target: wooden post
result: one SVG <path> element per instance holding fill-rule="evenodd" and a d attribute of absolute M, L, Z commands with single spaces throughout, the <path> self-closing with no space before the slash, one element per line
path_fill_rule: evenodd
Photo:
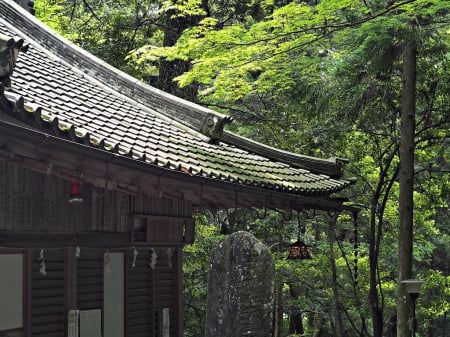
<path fill-rule="evenodd" d="M 24 279 L 23 287 L 24 291 L 23 295 L 24 301 L 24 335 L 27 337 L 31 337 L 31 309 L 32 305 L 31 301 L 32 295 L 31 297 L 32 281 L 32 259 L 33 251 L 28 249 L 29 250 L 25 250 L 23 255 L 24 259 L 23 263 L 24 265 L 24 276 L 23 281 Z"/>
<path fill-rule="evenodd" d="M 175 327 L 175 337 L 182 337 L 183 335 L 183 291 L 182 268 L 182 264 L 183 252 L 181 247 L 175 248 L 174 256 L 173 267 L 175 271 L 175 295 L 174 297 L 175 301 L 174 305 Z"/>
<path fill-rule="evenodd" d="M 417 48 L 414 40 L 416 36 L 410 36 L 411 40 L 405 45 L 403 53 L 403 88 L 401 106 L 401 132 L 400 155 L 399 186 L 400 191 L 399 202 L 398 256 L 397 314 L 397 337 L 408 337 L 412 333 L 409 329 L 408 323 L 410 308 L 410 301 L 404 285 L 400 282 L 412 277 L 413 235 L 413 210 L 414 172 L 414 140 L 415 136 L 416 90 L 416 58 Z"/>
<path fill-rule="evenodd" d="M 69 311 L 77 309 L 77 268 L 76 247 L 67 247 L 65 250 L 65 316 L 65 337 L 68 333 L 68 321 Z"/>

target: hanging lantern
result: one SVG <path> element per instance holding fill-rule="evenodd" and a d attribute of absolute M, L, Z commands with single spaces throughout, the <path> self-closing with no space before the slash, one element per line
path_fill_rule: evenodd
<path fill-rule="evenodd" d="M 81 184 L 78 182 L 71 182 L 70 191 L 69 203 L 79 203 L 83 202 L 83 199 L 81 195 Z"/>
<path fill-rule="evenodd" d="M 300 210 L 297 214 L 298 232 L 298 237 L 297 241 L 293 243 L 290 247 L 290 251 L 288 256 L 287 259 L 301 259 L 299 260 L 311 259 L 311 256 L 307 249 L 308 247 L 301 239 L 305 234 L 305 227 L 300 218 L 301 216 Z"/>
<path fill-rule="evenodd" d="M 302 260 L 307 259 L 311 259 L 311 256 L 307 249 L 307 245 L 302 241 L 298 240 L 290 246 L 290 250 L 289 254 L 288 259 L 298 259 Z"/>

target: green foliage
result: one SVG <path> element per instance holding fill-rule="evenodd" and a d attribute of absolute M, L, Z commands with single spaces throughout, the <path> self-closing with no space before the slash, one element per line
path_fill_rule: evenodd
<path fill-rule="evenodd" d="M 421 320 L 420 329 L 424 334 L 427 330 L 439 328 L 440 331 L 444 332 L 447 327 L 442 324 L 443 318 L 447 315 L 450 310 L 450 290 L 449 286 L 450 282 L 450 276 L 445 276 L 441 271 L 429 270 L 427 275 L 425 275 L 425 282 L 421 290 L 421 294 L 419 299 L 418 312 L 419 319 L 422 317 L 427 317 L 427 320 Z"/>
<path fill-rule="evenodd" d="M 168 13 L 175 17 L 184 17 L 195 16 L 199 15 L 202 16 L 206 14 L 204 10 L 201 7 L 201 1 L 197 0 L 179 0 L 173 1 L 169 0 L 167 1 L 163 1 L 160 11 Z"/>
<path fill-rule="evenodd" d="M 36 17 L 75 43 L 112 65 L 141 79 L 147 79 L 155 73 L 154 69 L 142 71 L 142 67 L 135 68 L 132 59 L 127 59 L 127 55 L 133 50 L 142 46 L 158 46 L 162 44 L 161 30 L 155 23 L 157 23 L 159 7 L 158 2 L 149 3 L 144 0 L 130 2 L 126 0 L 105 1 L 101 0 L 77 1 L 66 0 L 62 1 L 56 0 L 35 0 Z M 155 63 L 149 61 L 148 66 L 153 67 Z"/>
<path fill-rule="evenodd" d="M 210 250 L 224 238 L 219 232 L 218 228 L 211 224 L 208 224 L 208 219 L 206 214 L 197 214 L 196 219 L 196 232 L 194 244 L 185 246 L 184 251 L 184 262 L 183 266 L 184 284 L 184 291 L 183 291 L 185 310 L 185 336 L 200 336 L 204 335 L 204 322 L 206 310 L 207 278 L 209 267 Z"/>

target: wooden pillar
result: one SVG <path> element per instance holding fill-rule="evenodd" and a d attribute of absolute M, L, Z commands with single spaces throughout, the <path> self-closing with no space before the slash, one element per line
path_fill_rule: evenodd
<path fill-rule="evenodd" d="M 31 301 L 32 297 L 31 291 L 32 287 L 32 259 L 33 251 L 30 249 L 24 251 L 23 258 L 24 269 L 23 276 L 24 274 L 23 282 L 24 280 L 23 287 L 24 291 L 23 295 L 24 303 L 24 335 L 27 337 L 31 337 L 31 309 L 32 305 Z"/>
<path fill-rule="evenodd" d="M 130 251 L 125 249 L 124 254 L 124 336 L 128 336 L 129 314 L 129 274 L 131 269 L 130 262 Z"/>
<path fill-rule="evenodd" d="M 67 336 L 68 330 L 68 321 L 69 311 L 77 309 L 77 266 L 76 247 L 67 247 L 65 250 L 65 336 Z"/>
<path fill-rule="evenodd" d="M 401 139 L 399 151 L 400 155 L 399 182 L 399 217 L 398 240 L 398 259 L 397 310 L 397 337 L 407 337 L 411 335 L 409 324 L 408 325 L 411 304 L 410 299 L 402 282 L 404 280 L 412 278 L 413 244 L 413 220 L 414 200 L 413 196 L 414 190 L 414 153 L 416 98 L 416 79 L 417 57 L 417 46 L 415 41 L 414 30 L 412 30 L 411 39 L 405 46 L 403 52 L 403 83 L 401 107 Z"/>
<path fill-rule="evenodd" d="M 182 270 L 182 266 L 183 252 L 182 247 L 176 247 L 173 257 L 173 267 L 175 276 L 174 279 L 174 304 L 173 308 L 174 312 L 174 331 L 175 337 L 183 337 L 183 321 L 184 317 L 183 312 L 183 293 Z"/>

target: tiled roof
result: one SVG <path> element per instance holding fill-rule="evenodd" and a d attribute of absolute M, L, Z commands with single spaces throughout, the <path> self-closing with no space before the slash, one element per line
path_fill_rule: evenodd
<path fill-rule="evenodd" d="M 41 46 L 42 38 L 48 30 L 9 0 L 1 0 L 0 5 L 0 34 L 13 37 L 20 36 L 29 46 L 28 52 L 20 54 L 15 70 L 11 77 L 12 85 L 10 91 L 0 87 L 0 110 L 4 110 L 16 119 L 46 133 L 128 157 L 152 166 L 171 170 L 191 176 L 199 176 L 230 183 L 297 195 L 314 196 L 325 196 L 349 186 L 351 181 L 339 177 L 336 160 L 323 160 L 281 152 L 227 132 L 223 133 L 219 144 L 211 144 L 209 135 L 200 132 L 206 121 L 199 121 L 198 126 L 182 124 L 183 113 L 190 114 L 198 110 L 204 112 L 203 116 L 228 122 L 226 117 L 162 93 L 171 103 L 161 100 L 152 108 L 153 96 L 137 99 L 126 92 L 122 93 L 102 82 L 102 76 L 95 77 L 82 71 L 70 58 L 65 59 L 60 51 L 64 49 L 66 54 L 72 54 L 72 50 L 81 51 L 61 39 L 51 43 L 58 46 L 49 51 L 47 46 Z M 111 70 L 100 61 L 84 52 L 80 63 L 88 61 L 95 64 L 100 74 L 103 68 Z M 164 111 L 174 109 L 179 116 L 178 121 Z M 318 168 L 311 171 L 302 167 L 302 159 L 307 167 L 312 163 Z M 284 159 L 274 160 L 272 153 L 284 155 Z M 333 173 L 334 177 L 320 172 L 321 167 Z M 159 94 L 159 90 L 153 89 L 153 95 Z M 262 149 L 266 155 L 257 154 Z M 189 121 L 196 120 L 190 116 Z M 60 50 L 56 54 L 51 51 Z M 21 17 L 26 18 L 20 23 Z"/>

